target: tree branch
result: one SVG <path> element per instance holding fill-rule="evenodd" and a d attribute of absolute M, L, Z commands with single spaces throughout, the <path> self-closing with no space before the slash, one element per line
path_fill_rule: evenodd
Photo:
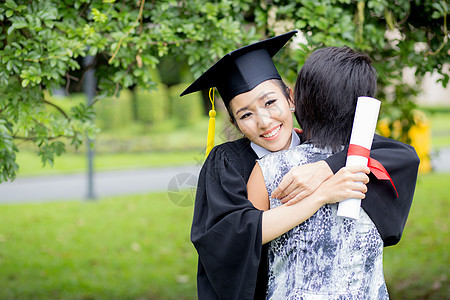
<path fill-rule="evenodd" d="M 119 88 L 120 85 L 119 85 L 123 78 L 128 74 L 131 69 L 131 67 L 135 64 L 133 63 L 128 66 L 126 71 L 120 79 L 116 82 L 116 86 L 115 91 L 113 97 L 116 97 L 118 92 Z"/>
<path fill-rule="evenodd" d="M 86 17 L 85 12 L 91 4 L 91 2 L 87 3 L 85 3 L 84 6 L 79 13 L 79 16 L 85 18 L 87 18 L 87 15 Z"/>
<path fill-rule="evenodd" d="M 72 79 L 76 81 L 80 81 L 79 80 L 78 78 L 71 75 L 67 72 L 66 73 L 67 82 L 66 84 L 65 91 L 67 96 L 71 95 L 70 94 L 69 91 L 70 84 L 70 80 Z"/>
<path fill-rule="evenodd" d="M 445 11 L 445 13 L 443 17 L 444 19 L 444 39 L 443 41 L 436 51 L 431 51 L 431 50 L 425 53 L 425 56 L 432 55 L 437 55 L 444 47 L 447 44 L 448 40 L 447 20 L 447 11 Z M 446 1 L 444 1 L 444 5 L 446 8 Z"/>
<path fill-rule="evenodd" d="M 411 12 L 411 7 L 410 10 L 406 12 L 406 14 L 404 18 L 397 23 L 398 26 L 400 26 L 404 23 L 406 22 L 409 17 Z"/>
<path fill-rule="evenodd" d="M 184 40 L 172 41 L 166 41 L 162 42 L 158 41 L 152 41 L 147 44 L 152 45 L 156 45 L 161 43 L 165 46 L 173 44 L 183 43 L 187 43 L 194 42 L 194 40 L 190 39 L 182 39 Z"/>
<path fill-rule="evenodd" d="M 121 47 L 122 42 L 139 23 L 139 21 L 142 17 L 145 0 L 140 0 L 141 2 L 139 13 L 137 18 L 133 25 L 119 41 L 117 47 L 112 56 L 109 60 L 108 63 L 111 64 L 118 52 Z"/>
<path fill-rule="evenodd" d="M 43 103 L 51 106 L 57 109 L 66 119 L 70 121 L 71 120 L 69 116 L 64 112 L 64 110 L 55 104 L 50 102 L 46 100 L 43 100 Z"/>
<path fill-rule="evenodd" d="M 77 90 L 81 90 L 81 85 L 83 84 L 85 75 L 87 71 L 94 67 L 94 66 L 97 62 L 97 57 L 95 57 L 93 62 L 90 64 L 84 67 L 83 72 L 81 78 L 80 78 L 78 83 Z"/>
<path fill-rule="evenodd" d="M 27 141 L 32 141 L 37 139 L 41 137 L 26 137 L 14 135 L 12 136 L 15 140 L 16 139 Z M 49 140 L 53 140 L 61 138 L 72 138 L 76 137 L 76 135 L 72 136 L 62 135 L 58 135 L 60 136 L 48 137 L 46 138 Z"/>

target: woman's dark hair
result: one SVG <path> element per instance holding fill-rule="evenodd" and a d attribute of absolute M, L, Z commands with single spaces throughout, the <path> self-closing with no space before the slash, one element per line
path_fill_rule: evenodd
<path fill-rule="evenodd" d="M 357 100 L 358 96 L 374 96 L 376 88 L 377 75 L 375 70 L 372 66 L 370 57 L 363 53 L 358 53 L 347 47 L 328 47 L 316 50 L 312 53 L 300 70 L 294 90 L 294 97 L 296 110 L 295 114 L 298 122 L 304 131 L 304 136 L 319 147 L 330 148 L 334 152 L 339 151 L 341 146 L 349 143 Z"/>
<path fill-rule="evenodd" d="M 282 80 L 278 79 L 270 79 L 267 81 L 271 81 L 272 82 L 279 87 L 288 101 L 291 100 L 290 94 L 290 90 L 287 86 Z M 235 125 L 237 126 L 237 124 L 233 114 L 231 110 L 231 105 L 226 106 L 226 107 L 230 117 L 230 121 Z"/>

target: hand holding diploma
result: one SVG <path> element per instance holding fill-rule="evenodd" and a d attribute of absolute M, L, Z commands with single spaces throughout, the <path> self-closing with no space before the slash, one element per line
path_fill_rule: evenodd
<path fill-rule="evenodd" d="M 370 158 L 369 156 L 377 122 L 381 102 L 379 100 L 369 97 L 358 97 L 353 126 L 350 141 L 349 150 L 347 156 L 346 166 L 361 165 L 370 166 L 369 162 Z M 358 219 L 361 205 L 361 199 L 347 199 L 339 204 L 337 214 L 338 216 L 350 218 L 354 219 Z M 371 172 L 375 173 L 372 167 Z M 381 166 L 385 170 L 384 167 Z"/>

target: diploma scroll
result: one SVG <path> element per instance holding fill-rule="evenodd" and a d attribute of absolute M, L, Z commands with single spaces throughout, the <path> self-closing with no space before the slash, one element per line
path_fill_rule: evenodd
<path fill-rule="evenodd" d="M 352 131 L 350 140 L 350 144 L 360 146 L 370 150 L 371 148 L 379 113 L 381 102 L 375 98 L 367 97 L 358 97 Z M 338 208 L 337 215 L 343 217 L 358 219 L 360 211 L 361 203 L 361 199 L 348 199 L 339 203 Z M 368 162 L 368 158 L 363 156 L 355 155 L 348 155 L 346 162 L 346 166 L 361 165 L 367 166 Z"/>

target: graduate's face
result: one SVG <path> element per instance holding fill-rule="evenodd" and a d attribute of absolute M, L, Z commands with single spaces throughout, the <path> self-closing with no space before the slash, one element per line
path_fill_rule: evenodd
<path fill-rule="evenodd" d="M 272 81 L 268 80 L 260 84 L 250 91 L 236 96 L 230 101 L 230 107 L 235 119 L 236 125 L 241 132 L 250 140 L 256 144 L 273 152 L 288 149 L 290 145 L 293 126 L 293 119 L 291 109 L 295 107 L 292 101 L 288 100 L 278 85 Z"/>

